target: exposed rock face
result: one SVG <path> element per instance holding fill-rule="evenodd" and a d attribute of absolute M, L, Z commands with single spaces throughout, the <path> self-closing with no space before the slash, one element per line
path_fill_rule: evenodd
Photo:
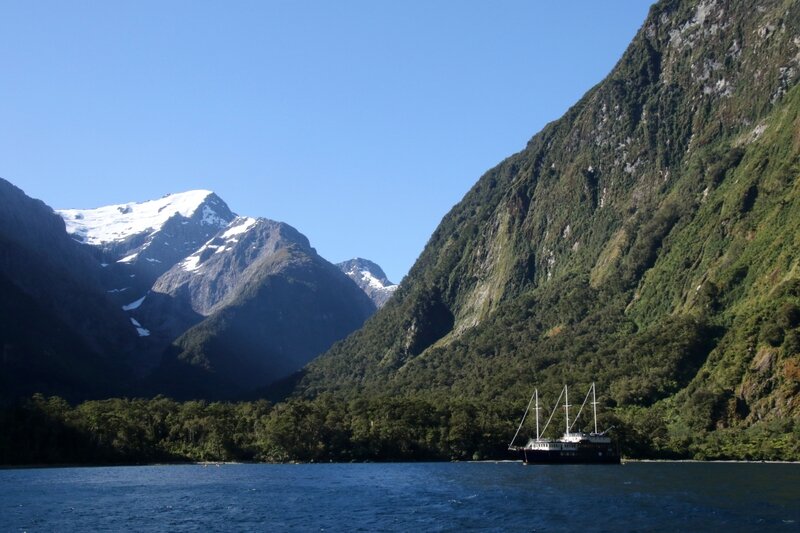
<path fill-rule="evenodd" d="M 286 224 L 265 219 L 239 218 L 198 250 L 158 279 L 142 308 L 142 322 L 147 326 L 164 321 L 157 318 L 165 309 L 167 317 L 174 308 L 185 309 L 184 315 L 195 322 L 181 324 L 177 331 L 193 325 L 175 341 L 156 376 L 159 383 L 178 383 L 170 388 L 172 395 L 188 397 L 235 397 L 289 375 L 327 348 L 359 327 L 375 310 L 374 305 L 354 283 L 335 267 L 317 255 L 305 236 Z"/>
<path fill-rule="evenodd" d="M 373 262 L 362 258 L 355 258 L 336 265 L 362 289 L 373 302 L 377 308 L 381 308 L 397 289 L 398 285 L 389 281 L 380 266 Z"/>
<path fill-rule="evenodd" d="M 88 245 L 105 269 L 104 274 L 106 289 L 121 305 L 140 299 L 159 276 L 200 247 L 235 218 L 224 201 L 211 191 L 194 190 L 181 193 L 167 195 L 157 200 L 106 206 L 93 209 L 62 209 L 57 211 L 64 219 L 68 232 L 78 241 Z"/>
<path fill-rule="evenodd" d="M 262 218 L 238 217 L 225 228 L 157 279 L 140 309 L 135 312 L 136 316 L 156 334 L 171 342 L 187 329 L 230 303 L 238 296 L 238 291 L 254 277 L 274 273 L 285 267 L 284 262 L 292 250 L 298 253 L 316 255 L 307 238 L 292 227 L 286 224 Z"/>

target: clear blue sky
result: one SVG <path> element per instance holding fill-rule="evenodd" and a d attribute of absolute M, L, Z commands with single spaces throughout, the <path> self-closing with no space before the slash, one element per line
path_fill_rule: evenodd
<path fill-rule="evenodd" d="M 288 1 L 218 2 L 192 1 L 56 1 L 4 0 L 0 12 L 0 175 L 55 208 L 90 207 L 159 197 L 166 193 L 204 187 L 216 191 L 236 213 L 286 221 L 307 235 L 320 254 L 335 263 L 358 255 L 378 262 L 395 282 L 406 274 L 443 216 L 487 169 L 521 148 L 546 123 L 555 119 L 610 71 L 644 20 L 649 0 L 554 2 L 522 1 Z"/>

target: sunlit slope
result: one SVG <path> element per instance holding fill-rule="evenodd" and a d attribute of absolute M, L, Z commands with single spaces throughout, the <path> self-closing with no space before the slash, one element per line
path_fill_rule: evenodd
<path fill-rule="evenodd" d="M 713 431 L 776 423 L 763 431 L 785 437 L 797 415 L 800 384 L 800 275 L 798 269 L 800 110 L 800 5 L 796 2 L 720 2 L 664 1 L 655 5 L 628 50 L 613 71 L 562 117 L 533 137 L 526 148 L 487 172 L 443 220 L 395 296 L 363 328 L 310 365 L 296 390 L 309 396 L 328 389 L 345 395 L 388 394 L 523 399 L 533 384 L 556 391 L 563 381 L 582 386 L 595 379 L 623 429 L 650 449 L 681 450 L 720 438 L 735 441 L 735 432 Z"/>

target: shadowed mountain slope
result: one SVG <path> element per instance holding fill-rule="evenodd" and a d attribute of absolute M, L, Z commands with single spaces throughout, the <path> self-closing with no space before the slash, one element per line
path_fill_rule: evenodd
<path fill-rule="evenodd" d="M 123 312 L 108 300 L 100 281 L 102 267 L 86 250 L 67 235 L 63 220 L 41 201 L 32 199 L 5 180 L 0 180 L 0 339 L 2 374 L 0 389 L 3 399 L 12 399 L 36 392 L 57 393 L 72 399 L 91 397 L 98 394 L 117 394 L 127 391 L 132 350 L 136 342 L 135 333 Z"/>

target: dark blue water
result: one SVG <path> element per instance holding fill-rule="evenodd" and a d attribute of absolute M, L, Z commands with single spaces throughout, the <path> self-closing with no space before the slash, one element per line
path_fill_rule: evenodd
<path fill-rule="evenodd" d="M 756 464 L 637 463 L 620 466 L 523 466 L 518 463 L 432 463 L 424 464 L 385 464 L 162 466 L 1 470 L 0 475 L 0 531 L 275 531 L 294 530 L 317 531 L 440 531 L 474 529 L 505 531 L 754 531 L 794 531 L 800 529 L 800 465 Z"/>

